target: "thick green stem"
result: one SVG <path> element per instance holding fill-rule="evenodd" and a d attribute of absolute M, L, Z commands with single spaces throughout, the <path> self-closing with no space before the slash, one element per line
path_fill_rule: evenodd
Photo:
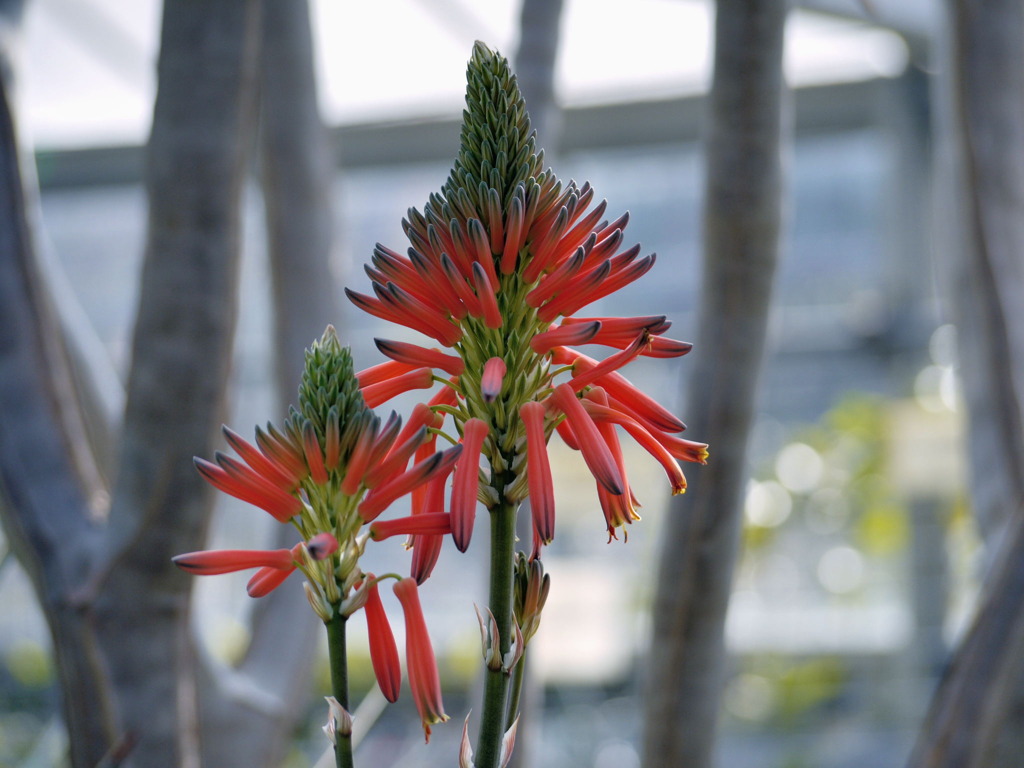
<path fill-rule="evenodd" d="M 495 619 L 500 639 L 500 651 L 503 658 L 509 648 L 514 634 L 512 627 L 513 615 L 513 584 L 516 506 L 508 502 L 499 492 L 499 502 L 490 513 L 491 531 L 490 583 L 488 606 Z M 498 768 L 502 740 L 505 730 L 504 724 L 509 687 L 509 676 L 501 669 L 494 670 L 487 668 L 486 673 L 482 718 L 474 762 L 476 768 Z"/>
<path fill-rule="evenodd" d="M 328 635 L 328 645 L 332 695 L 345 710 L 349 712 L 347 662 L 345 629 L 347 619 L 336 610 L 326 624 Z M 335 751 L 336 768 L 353 768 L 352 738 L 350 733 L 336 733 Z"/>

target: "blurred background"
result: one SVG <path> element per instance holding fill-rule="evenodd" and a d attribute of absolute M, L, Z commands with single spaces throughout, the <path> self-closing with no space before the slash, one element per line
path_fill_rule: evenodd
<path fill-rule="evenodd" d="M 788 21 L 785 66 L 794 106 L 793 147 L 788 162 L 790 200 L 746 485 L 744 546 L 727 623 L 730 664 L 718 764 L 732 768 L 898 766 L 907 757 L 945 656 L 973 605 L 980 551 L 964 497 L 955 329 L 946 322 L 927 224 L 931 167 L 929 43 L 938 19 L 932 3 L 873 0 L 878 17 L 863 19 L 866 4 L 838 0 L 797 7 Z M 557 127 L 539 138 L 560 178 L 591 182 L 613 216 L 631 211 L 628 236 L 660 256 L 653 273 L 603 303 L 593 314 L 668 314 L 674 338 L 693 339 L 699 298 L 702 110 L 710 72 L 713 10 L 708 2 L 677 0 L 565 0 L 556 62 Z M 141 157 L 152 112 L 161 7 L 157 0 L 36 0 L 28 9 L 19 102 L 25 130 L 36 148 L 45 247 L 59 258 L 83 312 L 120 371 L 126 369 L 146 223 Z M 366 289 L 361 267 L 378 241 L 402 251 L 401 218 L 443 183 L 457 148 L 466 59 L 477 38 L 511 57 L 519 43 L 519 0 L 381 0 L 372 4 L 310 0 L 320 103 L 336 149 L 334 275 L 338 285 Z M 538 642 L 531 695 L 545 710 L 529 724 L 531 766 L 639 767 L 637 703 L 659 533 L 669 500 L 659 466 L 639 450 L 626 459 L 642 495 L 644 522 L 631 528 L 628 543 L 609 543 L 579 456 L 556 453 L 559 533 L 544 560 L 554 583 Z M 0 766 L 58 766 L 62 737 L 47 629 L 20 566 L 6 556 L 0 578 Z M 478 632 L 466 583 L 485 571 L 480 546 L 461 557 L 448 545 L 424 592 L 453 722 L 434 730 L 439 749 L 452 756 L 479 667 Z M 258 186 L 247 191 L 241 319 L 232 386 L 232 428 L 248 436 L 253 425 L 279 419 L 272 392 L 268 278 Z M 212 653 L 228 663 L 247 647 L 245 574 L 197 580 L 198 628 Z M 360 749 L 365 765 L 432 765 L 407 700 L 383 713 Z M 685 358 L 631 365 L 629 377 L 685 418 L 687 369 L 704 348 Z M 263 547 L 272 521 L 251 508 L 223 502 L 215 518 L 213 546 Z M 336 322 L 360 369 L 380 361 L 371 339 L 396 333 L 346 304 Z M 296 735 L 287 766 L 312 766 L 324 750 L 319 694 L 327 668 L 320 658 L 307 726 Z M 368 665 L 355 664 L 356 691 L 372 689 Z M 395 558 L 396 551 L 379 547 L 367 557 Z M 358 627 L 354 653 L 367 654 Z M 362 719 L 374 719 L 372 693 Z"/>

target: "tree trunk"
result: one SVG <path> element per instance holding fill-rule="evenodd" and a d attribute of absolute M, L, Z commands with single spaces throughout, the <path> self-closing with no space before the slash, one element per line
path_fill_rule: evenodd
<path fill-rule="evenodd" d="M 34 173 L 23 166 L 11 96 L 17 67 L 13 54 L 25 4 L 12 0 L 0 3 L 0 24 L 4 31 L 0 45 L 0 518 L 8 543 L 31 580 L 50 629 L 62 693 L 61 708 L 70 734 L 70 757 L 75 768 L 95 766 L 114 743 L 116 728 L 115 712 L 105 670 L 88 619 L 74 597 L 95 558 L 99 535 L 97 519 L 106 492 L 89 448 L 61 338 L 56 308 L 47 294 L 35 247 Z"/>
<path fill-rule="evenodd" d="M 1024 8 L 1013 0 L 950 0 L 947 81 L 947 131 L 938 162 L 949 166 L 954 191 L 939 222 L 950 222 L 958 231 L 942 240 L 956 243 L 951 260 L 950 294 L 958 328 L 960 369 L 967 407 L 972 503 L 990 560 L 979 611 L 944 674 L 909 764 L 913 768 L 1018 766 L 1024 741 L 1024 603 L 1020 600 L 1024 574 L 1024 443 L 1022 409 L 1024 398 L 1024 252 Z"/>
<path fill-rule="evenodd" d="M 117 477 L 110 514 L 107 571 L 98 585 L 93 608 L 97 633 L 116 692 L 123 728 L 135 746 L 131 759 L 136 766 L 176 768 L 199 765 L 199 726 L 192 640 L 189 624 L 192 579 L 170 567 L 169 559 L 178 553 L 203 547 L 212 493 L 192 466 L 192 457 L 212 454 L 217 425 L 223 420 L 236 314 L 240 233 L 240 199 L 254 117 L 256 35 L 259 5 L 245 0 L 166 0 L 164 7 L 157 97 L 148 154 L 149 225 Z"/>
<path fill-rule="evenodd" d="M 281 415 L 294 403 L 306 348 L 319 337 L 329 322 L 338 323 L 340 290 L 336 286 L 330 263 L 333 234 L 332 188 L 337 163 L 318 109 L 308 2 L 264 2 L 260 64 L 261 126 L 259 149 L 262 191 L 265 207 L 273 305 L 273 341 L 275 381 Z M 204 687 L 204 765 L 277 768 L 282 763 L 310 689 L 311 662 L 323 627 L 296 589 L 297 583 L 260 599 L 253 607 L 250 646 L 237 670 L 207 669 L 216 681 Z M 277 526 L 274 547 L 292 547 L 296 533 L 291 526 Z"/>
<path fill-rule="evenodd" d="M 764 344 L 773 278 L 778 256 L 781 219 L 782 178 L 780 140 L 786 96 L 782 73 L 783 34 L 787 8 L 784 0 L 718 0 L 715 30 L 716 49 L 706 137 L 707 180 L 704 221 L 704 267 L 701 311 L 687 414 L 691 432 L 712 447 L 708 466 L 693 473 L 690 492 L 674 501 L 663 536 L 646 689 L 642 763 L 648 768 L 704 768 L 711 764 L 725 662 L 724 623 L 738 547 L 745 476 L 745 456 Z"/>
<path fill-rule="evenodd" d="M 522 0 L 520 19 L 520 38 L 514 61 L 516 77 L 530 116 L 532 126 L 537 132 L 538 146 L 545 149 L 545 162 L 549 165 L 560 140 L 561 128 L 560 109 L 555 96 L 555 74 L 563 0 Z"/>

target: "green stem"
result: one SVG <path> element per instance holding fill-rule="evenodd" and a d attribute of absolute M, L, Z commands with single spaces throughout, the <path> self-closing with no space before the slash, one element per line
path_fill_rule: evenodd
<path fill-rule="evenodd" d="M 499 490 L 499 502 L 490 512 L 491 535 L 490 585 L 488 606 L 494 616 L 500 638 L 500 650 L 502 658 L 509 649 L 513 635 L 513 582 L 516 506 L 506 500 Z M 486 675 L 481 726 L 474 757 L 475 768 L 498 768 L 500 756 L 509 686 L 509 677 L 502 669 L 494 670 L 487 668 Z M 494 485 L 497 490 L 504 487 L 504 473 L 500 473 Z"/>
<path fill-rule="evenodd" d="M 326 624 L 328 635 L 328 645 L 332 695 L 345 710 L 349 711 L 347 662 L 345 629 L 347 620 L 336 608 L 331 618 Z M 353 758 L 351 733 L 337 733 L 335 746 L 336 768 L 354 768 Z"/>
<path fill-rule="evenodd" d="M 512 674 L 511 689 L 508 708 L 504 727 L 506 731 L 511 728 L 518 715 L 523 685 L 525 676 L 526 660 L 525 652 L 516 665 Z"/>

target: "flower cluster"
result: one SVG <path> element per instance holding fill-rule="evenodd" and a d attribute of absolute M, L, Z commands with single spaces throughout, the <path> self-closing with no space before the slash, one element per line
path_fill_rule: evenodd
<path fill-rule="evenodd" d="M 392 502 L 409 493 L 423 495 L 442 486 L 464 448 L 459 445 L 437 452 L 427 425 L 433 422 L 432 412 L 424 405 L 404 424 L 394 412 L 383 422 L 366 403 L 374 394 L 373 384 L 360 388 L 348 350 L 341 346 L 332 327 L 308 350 L 297 402 L 281 428 L 256 429 L 255 445 L 225 427 L 224 435 L 239 459 L 218 452 L 212 461 L 194 459 L 199 472 L 217 489 L 263 509 L 279 521 L 295 526 L 301 540 L 292 549 L 201 551 L 175 556 L 176 566 L 200 576 L 257 568 L 247 587 L 251 597 L 267 595 L 297 569 L 307 578 L 304 587 L 311 606 L 325 623 L 337 617 L 346 619 L 362 608 L 367 620 L 373 666 L 381 690 L 390 702 L 398 698 L 402 671 L 397 649 L 377 587 L 382 578 L 361 571 L 358 562 L 368 542 L 397 533 L 413 533 L 432 545 L 451 529 L 448 513 L 423 516 L 412 525 L 376 519 Z M 433 653 L 419 602 L 416 579 L 398 577 L 394 589 L 404 612 L 409 642 L 406 650 L 410 685 L 428 736 L 430 725 L 445 719 Z M 428 575 L 433 562 L 422 563 L 421 577 Z"/>
<path fill-rule="evenodd" d="M 553 432 L 582 455 L 594 478 L 609 537 L 637 519 L 638 501 L 626 475 L 617 427 L 621 428 L 663 465 L 675 494 L 687 486 L 677 460 L 705 462 L 706 445 L 679 438 L 684 423 L 618 373 L 637 356 L 665 358 L 687 354 L 690 344 L 663 336 L 670 324 L 664 316 L 620 317 L 579 317 L 579 311 L 644 276 L 655 263 L 655 255 L 641 256 L 640 245 L 622 248 L 628 213 L 612 221 L 604 220 L 606 201 L 596 203 L 590 185 L 562 184 L 543 164 L 521 96 L 504 59 L 477 43 L 468 70 L 467 104 L 459 154 L 441 193 L 432 195 L 422 211 L 410 209 L 402 224 L 411 246 L 403 255 L 378 243 L 367 269 L 373 295 L 346 291 L 360 309 L 428 336 L 443 348 L 377 339 L 378 349 L 392 361 L 365 372 L 363 391 L 369 401 L 443 382 L 441 391 L 427 406 L 435 416 L 434 430 L 443 430 L 440 420 L 451 417 L 451 435 L 464 449 L 455 467 L 450 506 L 451 536 L 461 551 L 470 544 L 478 499 L 489 509 L 501 501 L 515 504 L 530 496 L 533 519 L 533 558 L 554 538 L 555 514 L 547 444 Z M 573 348 L 587 343 L 616 350 L 601 361 Z M 422 496 L 417 509 L 437 512 L 440 493 L 433 494 L 429 505 Z M 488 469 L 481 477 L 481 456 Z"/>

